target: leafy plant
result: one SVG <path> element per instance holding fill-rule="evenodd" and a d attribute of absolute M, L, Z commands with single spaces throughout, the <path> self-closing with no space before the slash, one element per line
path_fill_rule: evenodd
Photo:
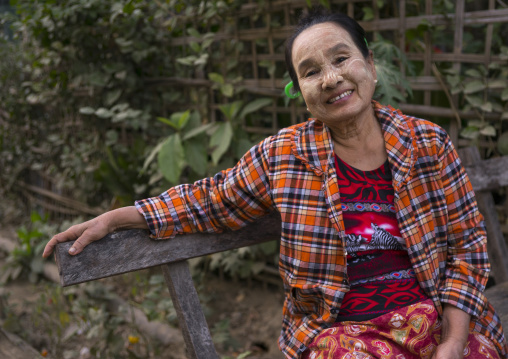
<path fill-rule="evenodd" d="M 18 246 L 13 249 L 9 254 L 5 268 L 0 281 L 4 282 L 18 278 L 24 270 L 28 273 L 29 282 L 35 283 L 40 275 L 43 271 L 44 261 L 41 256 L 46 242 L 47 236 L 39 228 L 48 222 L 48 216 L 42 217 L 38 212 L 33 212 L 30 217 L 31 223 L 27 226 L 23 226 L 17 230 L 19 242 Z"/>
<path fill-rule="evenodd" d="M 502 121 L 508 119 L 508 84 L 506 81 L 508 74 L 508 47 L 502 46 L 500 55 L 502 63 L 494 62 L 488 66 L 480 65 L 468 68 L 460 72 L 454 69 L 450 69 L 446 70 L 446 79 L 451 89 L 451 94 L 460 96 L 460 100 L 461 110 L 474 112 L 477 117 L 468 121 L 466 126 L 461 131 L 461 136 L 474 142 L 478 140 L 481 135 L 492 140 L 498 137 L 497 150 L 504 155 L 508 154 L 508 136 L 503 130 Z M 488 114 L 497 114 L 501 121 L 494 122 L 486 119 Z"/>
<path fill-rule="evenodd" d="M 413 68 L 399 48 L 392 43 L 385 40 L 379 36 L 379 40 L 371 43 L 369 48 L 374 52 L 375 63 L 378 80 L 375 96 L 382 103 L 398 107 L 399 103 L 405 102 L 408 95 L 412 97 L 412 90 L 410 84 L 400 71 L 400 66 L 405 67 L 408 73 L 413 73 Z"/>

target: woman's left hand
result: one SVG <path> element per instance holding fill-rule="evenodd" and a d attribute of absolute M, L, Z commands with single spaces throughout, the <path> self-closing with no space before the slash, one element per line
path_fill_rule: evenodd
<path fill-rule="evenodd" d="M 437 347 L 431 359 L 462 359 L 464 354 L 464 349 L 467 342 L 469 331 L 470 316 L 466 313 L 458 308 L 448 304 L 444 304 L 443 314 L 442 319 L 441 342 Z"/>
<path fill-rule="evenodd" d="M 449 341 L 442 343 L 438 346 L 431 359 L 462 359 L 464 354 L 464 347 L 462 343 L 457 341 L 449 340 Z"/>

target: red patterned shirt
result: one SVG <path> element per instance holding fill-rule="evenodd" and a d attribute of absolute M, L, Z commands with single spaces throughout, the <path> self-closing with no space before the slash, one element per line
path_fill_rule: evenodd
<path fill-rule="evenodd" d="M 345 294 L 336 321 L 366 321 L 400 308 L 428 299 L 418 283 L 410 262 L 405 242 L 400 233 L 395 213 L 394 192 L 388 160 L 380 168 L 370 171 L 364 171 L 354 168 L 335 156 L 335 163 L 341 199 L 344 225 L 346 235 L 347 271 L 350 287 L 350 291 Z"/>

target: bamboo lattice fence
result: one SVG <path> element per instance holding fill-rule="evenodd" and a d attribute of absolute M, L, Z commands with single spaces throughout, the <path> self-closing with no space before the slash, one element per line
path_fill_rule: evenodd
<path fill-rule="evenodd" d="M 457 111 L 456 97 L 444 102 L 446 85 L 434 65 L 446 63 L 456 70 L 476 64 L 488 64 L 502 60 L 493 50 L 493 33 L 495 29 L 506 34 L 508 30 L 508 7 L 504 2 L 497 0 L 473 1 L 455 0 L 453 12 L 436 13 L 436 4 L 444 2 L 435 0 L 405 1 L 385 1 L 382 10 L 378 6 L 378 0 L 330 0 L 331 9 L 346 13 L 357 20 L 367 6 L 373 9 L 373 20 L 360 22 L 367 32 L 369 41 L 376 40 L 380 36 L 394 42 L 408 59 L 419 67 L 419 74 L 407 77 L 415 95 L 399 107 L 406 113 L 426 118 L 440 118 L 451 119 L 448 129 L 455 143 L 458 139 L 458 119 L 471 119 L 478 115 L 473 111 Z M 238 60 L 243 66 L 241 75 L 243 79 L 240 83 L 248 93 L 273 97 L 273 105 L 266 109 L 270 120 L 270 126 L 247 126 L 247 130 L 253 133 L 272 134 L 282 127 L 304 121 L 308 115 L 304 106 L 294 101 L 287 106 L 283 102 L 283 89 L 288 80 L 284 78 L 285 69 L 283 49 L 284 43 L 301 13 L 307 11 L 307 0 L 286 0 L 266 1 L 262 8 L 257 0 L 243 5 L 230 26 L 218 36 L 219 43 L 218 51 L 224 52 L 224 44 L 233 41 L 242 42 L 244 51 L 236 55 Z M 213 83 L 204 77 L 189 79 L 178 78 L 158 79 L 159 83 L 178 84 L 184 87 L 202 86 L 211 87 Z M 482 53 L 467 53 L 466 40 L 480 42 L 484 44 Z M 415 30 L 424 25 L 427 29 L 421 38 L 407 40 L 407 31 Z M 195 40 L 191 37 L 181 37 L 174 41 L 173 46 L 180 46 Z M 228 55 L 222 54 L 222 74 L 227 75 Z M 212 110 L 217 108 L 213 95 L 210 91 L 209 105 Z M 486 114 L 488 120 L 500 120 L 501 114 Z M 212 111 L 212 121 L 217 115 Z M 273 71 L 266 71 L 271 64 Z M 470 34 L 474 34 L 475 38 L 471 39 Z"/>

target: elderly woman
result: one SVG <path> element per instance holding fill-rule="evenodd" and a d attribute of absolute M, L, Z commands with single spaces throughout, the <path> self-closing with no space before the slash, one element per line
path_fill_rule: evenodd
<path fill-rule="evenodd" d="M 162 239 L 189 232 L 218 232 L 226 228 L 236 229 L 274 210 L 280 213 L 282 224 L 280 248 L 280 272 L 285 288 L 282 331 L 279 341 L 280 348 L 287 358 L 488 358 L 508 357 L 500 320 L 483 294 L 489 270 L 486 248 L 486 235 L 470 183 L 446 132 L 431 122 L 407 116 L 396 110 L 371 100 L 377 83 L 373 54 L 368 48 L 364 30 L 348 16 L 320 11 L 305 16 L 287 43 L 286 62 L 296 91 L 300 92 L 314 118 L 281 131 L 252 148 L 235 167 L 193 184 L 176 186 L 157 197 L 136 202 L 136 206 L 118 209 L 73 227 L 51 239 L 43 253 L 46 258 L 58 242 L 76 240 L 69 252 L 74 255 L 109 232 L 122 228 L 148 228 L 154 238 Z"/>

